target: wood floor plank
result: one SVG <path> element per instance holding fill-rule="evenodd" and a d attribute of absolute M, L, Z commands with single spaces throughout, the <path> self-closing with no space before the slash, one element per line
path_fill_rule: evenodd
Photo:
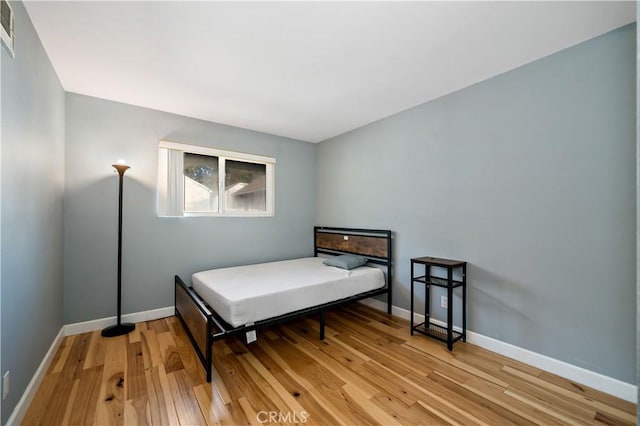
<path fill-rule="evenodd" d="M 361 366 L 354 368 L 356 372 L 388 393 L 399 399 L 409 406 L 416 403 L 423 395 L 414 391 L 411 385 L 407 381 L 403 380 L 402 376 L 395 372 L 386 368 L 381 364 L 374 361 L 370 361 Z"/>
<path fill-rule="evenodd" d="M 170 373 L 184 368 L 180 354 L 177 348 L 176 343 L 170 332 L 164 332 L 157 335 L 161 358 L 163 361 L 166 373 Z"/>
<path fill-rule="evenodd" d="M 140 327 L 136 325 L 136 326 L 132 332 L 128 334 L 128 342 L 131 343 L 140 342 Z"/>
<path fill-rule="evenodd" d="M 161 424 L 178 424 L 177 414 L 175 409 L 167 376 L 163 366 L 159 366 L 145 370 L 145 377 L 147 385 L 149 413 L 152 425 Z"/>
<path fill-rule="evenodd" d="M 475 355 L 471 356 L 465 353 L 466 354 L 457 354 L 454 361 L 451 364 L 461 363 L 467 366 L 466 371 L 477 377 L 483 377 L 488 380 L 485 375 L 492 377 L 491 381 L 499 386 L 506 387 L 515 383 L 524 383 L 524 381 L 515 377 L 507 373 L 503 370 L 504 364 L 501 363 L 499 359 L 487 360 Z M 525 369 L 518 368 L 519 372 Z M 531 370 L 537 373 L 537 370 Z"/>
<path fill-rule="evenodd" d="M 194 394 L 208 426 L 223 424 L 224 420 L 225 419 L 230 417 L 230 413 L 222 398 L 217 391 L 210 386 L 198 385 L 193 388 Z"/>
<path fill-rule="evenodd" d="M 125 381 L 126 389 L 125 395 L 126 399 L 133 399 L 146 396 L 147 394 L 145 374 L 145 369 L 142 351 L 142 346 L 140 342 L 126 344 L 126 358 L 127 368 Z"/>
<path fill-rule="evenodd" d="M 72 389 L 68 399 L 66 408 L 64 416 L 62 420 L 61 424 L 66 425 L 70 424 L 70 418 L 72 414 L 74 407 L 74 401 L 76 397 L 79 385 L 79 379 L 74 381 Z"/>
<path fill-rule="evenodd" d="M 297 400 L 303 408 L 303 411 L 296 413 L 298 419 L 307 419 L 303 423 L 311 425 L 333 425 L 339 423 L 338 419 L 331 414 L 321 403 L 314 398 L 310 391 L 303 391 L 295 396 Z"/>
<path fill-rule="evenodd" d="M 455 352 L 449 352 L 443 343 L 435 340 L 436 339 L 425 338 L 417 333 L 410 338 L 405 340 L 402 344 L 413 348 L 428 354 L 432 357 L 449 364 L 455 356 Z"/>
<path fill-rule="evenodd" d="M 484 421 L 476 412 L 472 412 L 467 404 L 463 407 L 453 398 L 450 399 L 444 398 L 437 393 L 430 391 L 434 388 L 423 388 L 423 392 L 427 394 L 429 398 L 426 400 L 431 404 L 427 404 L 424 400 L 418 400 L 418 405 L 424 408 L 428 405 L 432 405 L 444 408 L 444 411 L 439 410 L 439 413 L 443 413 L 452 418 L 460 419 L 462 423 L 484 426 L 488 426 L 494 423 Z M 442 416 L 432 411 L 436 415 L 446 421 Z"/>
<path fill-rule="evenodd" d="M 261 367 L 257 365 L 256 371 L 263 370 L 260 374 L 264 376 L 270 374 L 273 376 L 273 380 L 277 380 L 281 387 L 280 393 L 287 393 L 293 398 L 293 402 L 287 395 L 281 398 L 290 400 L 289 406 L 301 417 L 301 413 L 306 413 L 308 418 L 305 423 L 310 425 L 317 424 L 321 425 L 330 424 L 335 424 L 336 420 L 309 394 L 308 389 L 314 388 L 311 384 L 307 382 L 290 369 L 281 359 L 279 362 L 274 361 L 265 351 L 267 351 L 276 358 L 279 358 L 276 352 L 270 349 L 269 345 L 260 344 L 262 345 L 250 345 L 251 354 L 241 355 L 244 356 L 250 355 L 253 359 L 251 364 L 260 363 Z M 272 387 L 278 388 L 277 384 Z M 273 383 L 270 379 L 269 383 Z"/>
<path fill-rule="evenodd" d="M 150 329 L 152 329 L 158 334 L 169 331 L 169 328 L 167 323 L 165 319 L 164 318 L 156 320 L 146 322 L 146 326 Z"/>
<path fill-rule="evenodd" d="M 206 383 L 206 376 L 199 359 L 194 351 L 190 341 L 180 322 L 174 317 L 167 319 L 166 323 L 171 331 L 173 339 L 175 342 L 175 348 L 180 357 L 184 370 L 194 386 Z"/>
<path fill-rule="evenodd" d="M 514 392 L 518 393 L 522 396 L 533 400 L 537 403 L 548 406 L 579 421 L 586 422 L 594 421 L 597 410 L 593 407 L 580 401 L 564 397 L 558 394 L 544 390 L 523 380 L 515 380 L 510 383 L 508 390 Z"/>
<path fill-rule="evenodd" d="M 74 335 L 65 337 L 59 351 L 59 355 L 53 360 L 51 372 L 54 373 L 58 373 L 62 371 L 67 360 L 69 356 L 69 354 L 77 336 Z"/>
<path fill-rule="evenodd" d="M 450 353 L 442 343 L 421 335 L 411 336 L 407 321 L 373 310 L 361 303 L 327 313 L 326 339 L 319 340 L 318 316 L 301 318 L 259 331 L 258 341 L 252 344 L 233 338 L 217 341 L 213 346 L 213 383 L 207 383 L 204 369 L 177 317 L 138 323 L 133 334 L 106 339 L 97 331 L 64 338 L 23 420 L 25 425 L 191 425 L 304 424 L 311 425 L 446 425 L 620 425 L 635 424 L 636 405 L 463 342 L 458 342 Z"/>
<path fill-rule="evenodd" d="M 252 402 L 252 406 L 259 410 L 270 411 L 277 411 L 277 405 L 267 397 L 260 386 L 257 385 L 253 379 L 253 375 L 256 374 L 254 370 L 246 371 L 233 353 L 223 356 L 220 360 L 220 372 L 223 379 L 227 385 L 231 396 L 234 401 L 243 396 L 248 397 Z"/>
<path fill-rule="evenodd" d="M 193 388 L 185 371 L 181 370 L 167 374 L 169 386 L 180 425 L 190 425 L 194 426 L 201 425 L 206 425 L 206 421 L 203 416 L 202 412 L 193 392 Z"/>
<path fill-rule="evenodd" d="M 379 424 L 369 413 L 347 394 L 342 387 L 338 389 L 330 388 L 323 384 L 310 391 L 314 398 L 334 417 L 338 420 L 340 424 L 351 425 L 362 425 Z"/>
<path fill-rule="evenodd" d="M 376 322 L 398 329 L 405 329 L 408 333 L 409 329 L 409 321 L 403 319 L 378 310 L 372 309 L 368 306 L 360 302 L 348 305 L 350 306 L 341 309 L 349 311 L 355 312 L 370 320 L 372 322 Z"/>
<path fill-rule="evenodd" d="M 391 395 L 383 391 L 371 399 L 374 402 L 390 416 L 394 418 L 399 423 L 405 425 L 415 425 L 417 426 L 446 424 L 440 419 L 433 416 L 429 413 L 425 413 L 424 411 L 415 409 L 412 405 L 408 405 Z"/>
<path fill-rule="evenodd" d="M 291 369 L 289 365 L 270 344 L 262 344 L 258 345 L 252 345 L 251 352 L 259 356 L 264 366 L 270 370 L 273 374 L 291 377 L 292 380 L 300 389 L 311 389 L 315 385 L 311 383 Z"/>
<path fill-rule="evenodd" d="M 343 388 L 347 395 L 361 407 L 381 425 L 400 425 L 400 423 L 392 416 L 387 413 L 373 402 L 355 386 L 348 383 L 343 386 Z"/>
<path fill-rule="evenodd" d="M 429 410 L 425 410 L 424 407 L 417 403 L 415 403 L 407 410 L 410 415 L 426 419 L 424 425 L 435 426 L 437 425 L 450 426 L 450 424 L 441 418 L 433 414 Z"/>
<path fill-rule="evenodd" d="M 557 419 L 561 422 L 568 425 L 576 426 L 581 424 L 578 420 L 566 415 L 550 406 L 542 402 L 538 401 L 534 398 L 529 397 L 520 392 L 514 390 L 506 389 L 504 392 L 505 394 L 545 413 Z"/>
<path fill-rule="evenodd" d="M 299 413 L 303 412 L 305 410 L 291 410 L 276 391 L 270 386 L 264 388 L 265 395 L 269 398 L 274 402 L 277 408 L 277 413 L 279 413 L 279 419 L 274 422 L 278 423 L 290 423 L 292 419 L 298 418 Z M 313 426 L 317 426 L 314 420 L 310 422 Z"/>
<path fill-rule="evenodd" d="M 427 357 L 419 357 L 414 355 L 416 354 L 393 342 L 389 342 L 385 344 L 378 341 L 374 342 L 367 342 L 363 339 L 354 336 L 352 339 L 368 349 L 368 354 L 373 356 L 380 364 L 382 359 L 388 359 L 390 362 L 383 364 L 397 371 L 398 367 L 409 372 L 406 374 L 428 375 L 433 369 L 428 362 Z"/>
<path fill-rule="evenodd" d="M 463 423 L 457 420 L 453 417 L 448 414 L 435 404 L 428 404 L 422 401 L 423 400 L 418 400 L 416 404 L 418 406 L 439 418 L 449 425 L 454 426 L 463 426 Z"/>
<path fill-rule="evenodd" d="M 456 358 L 467 361 L 479 366 L 484 366 L 486 370 L 494 371 L 498 371 L 505 365 L 519 370 L 523 372 L 537 377 L 541 374 L 542 370 L 507 357 L 487 350 L 474 345 L 469 344 L 467 345 L 461 345 L 459 350 L 456 351 Z"/>
<path fill-rule="evenodd" d="M 464 387 L 462 383 L 453 381 L 440 374 L 436 371 L 427 377 L 414 377 L 407 378 L 422 387 L 436 393 L 458 407 L 463 408 L 472 413 L 475 417 L 484 422 L 490 424 L 530 424 L 530 422 L 516 414 Z"/>
<path fill-rule="evenodd" d="M 245 425 L 249 423 L 249 421 L 243 411 L 237 400 L 227 405 L 228 410 L 231 415 L 231 419 L 223 419 L 222 424 L 226 424 L 234 426 L 239 425 Z"/>
<path fill-rule="evenodd" d="M 280 354 L 286 354 L 286 358 L 282 358 L 287 368 L 294 372 L 299 377 L 311 386 L 314 387 L 321 384 L 325 384 L 330 387 L 337 388 L 345 384 L 342 379 L 333 375 L 325 368 L 321 364 L 317 363 L 296 345 L 292 344 L 284 339 L 281 339 L 270 342 L 270 346 L 273 348 L 274 352 Z"/>
<path fill-rule="evenodd" d="M 566 389 L 553 383 L 550 383 L 537 377 L 529 375 L 513 368 L 505 365 L 504 371 L 535 384 L 535 385 L 575 400 L 580 401 L 592 406 L 598 411 L 632 424 L 636 422 L 636 416 L 629 413 L 596 400 L 592 400 L 586 397 L 581 392 L 580 394 Z"/>
<path fill-rule="evenodd" d="M 354 322 L 341 317 L 336 312 L 329 312 L 326 316 L 326 321 L 329 322 L 331 327 L 342 334 L 355 335 L 369 338 L 375 340 L 382 339 L 400 344 L 405 341 L 401 338 L 397 337 L 392 334 L 386 333 L 364 324 Z"/>
<path fill-rule="evenodd" d="M 286 404 L 290 410 L 301 412 L 305 410 L 278 380 L 276 377 L 271 374 L 258 359 L 250 353 L 247 353 L 242 356 L 256 371 L 269 385 L 269 386 L 275 390 L 278 395 Z"/>
<path fill-rule="evenodd" d="M 148 404 L 148 394 L 143 355 L 141 341 L 126 344 L 127 353 L 125 383 L 125 402 L 129 408 L 135 413 L 135 424 L 142 425 L 150 424 L 147 416 Z M 125 423 L 129 424 L 128 417 L 125 412 Z"/>
<path fill-rule="evenodd" d="M 67 424 L 81 426 L 93 424 L 95 420 L 96 408 L 99 396 L 100 385 L 103 372 L 103 365 L 94 367 L 83 370 L 78 380 L 78 389 L 75 397 L 72 401 L 72 410 Z"/>
<path fill-rule="evenodd" d="M 214 389 L 211 390 L 212 393 L 215 390 L 220 396 L 225 404 L 229 404 L 233 401 L 226 386 L 224 380 L 223 381 L 214 361 L 214 365 L 212 367 L 212 383 L 202 385 L 207 389 L 212 386 Z"/>
<path fill-rule="evenodd" d="M 287 412 L 291 411 L 284 399 L 290 400 L 292 399 L 282 385 L 275 380 L 271 380 L 273 377 L 265 368 L 261 363 L 253 363 L 248 360 L 247 356 L 252 357 L 248 352 L 236 358 L 239 364 L 247 373 L 252 379 L 255 386 L 259 387 L 269 401 L 274 404 L 278 412 Z M 277 383 L 278 389 L 281 392 L 276 392 L 272 386 L 271 382 Z M 298 404 L 294 399 L 293 404 L 297 406 Z"/>
<path fill-rule="evenodd" d="M 464 423 L 486 425 L 491 425 L 512 422 L 517 422 L 518 418 L 485 400 L 479 401 L 473 397 L 474 395 L 463 388 L 451 383 L 452 387 L 447 387 L 429 377 L 418 377 L 412 376 L 407 379 L 419 385 L 429 397 L 420 404 L 423 409 L 425 404 L 433 402 L 442 407 L 447 407 L 446 412 L 452 413 L 456 418 L 460 419 Z"/>
<path fill-rule="evenodd" d="M 325 341 L 326 340 L 328 344 L 333 344 L 341 347 L 345 351 L 351 354 L 351 357 L 347 355 L 344 359 L 348 359 L 354 356 L 364 362 L 367 362 L 373 360 L 369 356 L 350 345 L 344 342 L 336 336 L 334 337 L 326 337 Z M 319 346 L 321 350 L 326 351 L 326 348 Z M 334 348 L 333 353 L 335 354 L 336 350 Z"/>
<path fill-rule="evenodd" d="M 632 403 L 613 396 L 589 387 L 561 377 L 545 371 L 536 376 L 540 379 L 565 389 L 582 395 L 588 399 L 598 401 L 630 414 L 635 414 L 636 410 L 636 405 Z"/>
<path fill-rule="evenodd" d="M 363 361 L 356 359 L 348 352 L 344 350 L 341 346 L 328 344 L 328 342 L 324 342 L 316 346 L 302 340 L 298 345 L 299 349 L 304 352 L 325 368 L 336 377 L 340 377 L 347 384 L 352 384 L 356 386 L 369 398 L 379 393 L 381 389 L 374 386 L 368 381 L 352 371 L 355 365 L 360 365 Z"/>
<path fill-rule="evenodd" d="M 100 366 L 104 365 L 105 352 L 104 339 L 101 338 L 101 330 L 97 330 L 91 333 L 91 338 L 85 361 L 83 367 L 85 369 L 89 369 Z"/>
<path fill-rule="evenodd" d="M 54 369 L 60 373 L 56 385 L 45 411 L 42 421 L 45 424 L 63 424 L 66 413 L 68 402 L 73 397 L 72 393 L 75 381 L 79 378 L 82 371 L 88 348 L 91 337 L 90 333 L 76 336 L 74 339 L 69 339 L 69 344 L 63 350 L 66 355 L 60 358 L 59 362 L 65 361 L 63 367 Z"/>
<path fill-rule="evenodd" d="M 157 334 L 154 330 L 141 330 L 141 344 L 144 350 L 143 350 L 146 368 L 157 367 L 161 365 L 164 367 L 164 363 L 163 361 Z"/>
<path fill-rule="evenodd" d="M 364 340 L 354 336 L 348 335 L 338 336 L 338 340 L 356 349 L 357 351 L 366 355 L 377 363 L 393 370 L 401 375 L 405 375 L 411 373 L 422 374 L 420 370 L 415 370 L 410 366 L 396 360 L 395 357 L 377 349 L 370 344 L 376 342 L 369 342 L 369 344 L 365 343 Z M 427 370 L 423 373 L 426 374 Z"/>
<path fill-rule="evenodd" d="M 47 406 L 52 396 L 61 373 L 54 373 L 50 370 L 43 379 L 27 411 L 23 420 L 23 424 L 28 425 L 37 425 L 42 424 L 42 420 L 45 415 Z"/>
<path fill-rule="evenodd" d="M 384 321 L 371 321 L 366 324 L 371 328 L 379 330 L 382 332 L 389 334 L 401 339 L 405 340 L 410 337 L 409 323 L 407 322 L 406 327 L 401 327 L 390 325 Z"/>
<path fill-rule="evenodd" d="M 96 419 L 95 424 L 99 426 L 104 425 L 120 425 L 124 424 L 124 385 L 126 354 L 126 336 L 121 336 L 117 337 L 104 338 L 105 348 L 105 360 L 97 402 Z"/>
<path fill-rule="evenodd" d="M 245 397 L 241 397 L 237 400 L 244 413 L 248 421 L 248 424 L 252 426 L 258 426 L 262 424 L 258 419 L 258 414 Z"/>
<path fill-rule="evenodd" d="M 429 352 L 426 352 L 408 344 L 402 344 L 404 348 L 417 354 L 416 356 L 424 357 L 426 363 L 428 363 L 433 370 L 444 374 L 448 377 L 454 378 L 458 382 L 464 382 L 475 376 L 465 370 L 459 369 L 451 364 L 451 358 L 444 360 Z"/>
<path fill-rule="evenodd" d="M 534 424 L 542 422 L 546 425 L 562 425 L 563 423 L 554 417 L 549 415 L 544 411 L 528 405 L 504 393 L 505 389 L 492 383 L 483 381 L 477 378 L 473 378 L 462 385 L 462 386 L 487 400 L 492 402 L 508 410 Z"/>

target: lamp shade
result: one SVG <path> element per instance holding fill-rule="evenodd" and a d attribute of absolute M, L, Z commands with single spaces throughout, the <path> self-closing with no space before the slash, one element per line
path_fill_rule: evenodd
<path fill-rule="evenodd" d="M 130 167 L 125 160 L 121 159 L 119 159 L 116 163 L 112 165 L 120 175 L 123 175 Z"/>

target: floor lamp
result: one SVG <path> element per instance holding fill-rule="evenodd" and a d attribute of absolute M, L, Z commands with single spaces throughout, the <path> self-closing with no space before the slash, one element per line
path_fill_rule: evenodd
<path fill-rule="evenodd" d="M 113 166 L 119 174 L 119 202 L 118 225 L 118 232 L 117 285 L 117 324 L 108 327 L 102 330 L 102 336 L 107 337 L 113 337 L 127 334 L 135 329 L 135 324 L 131 323 L 121 323 L 121 297 L 122 255 L 122 228 L 123 196 L 123 180 L 124 174 L 130 167 L 122 160 L 120 160 L 115 164 Z"/>

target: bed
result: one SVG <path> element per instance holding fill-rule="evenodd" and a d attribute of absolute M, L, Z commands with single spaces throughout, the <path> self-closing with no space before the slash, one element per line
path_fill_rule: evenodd
<path fill-rule="evenodd" d="M 182 323 L 196 352 L 206 371 L 206 378 L 209 383 L 212 377 L 212 346 L 215 341 L 228 337 L 246 335 L 249 340 L 258 328 L 313 314 L 319 314 L 320 340 L 324 339 L 324 311 L 349 303 L 381 294 L 387 294 L 387 310 L 391 313 L 392 296 L 391 285 L 392 280 L 391 231 L 366 229 L 314 227 L 314 257 L 202 271 L 192 275 L 190 287 L 179 276 L 175 275 L 175 313 Z M 348 270 L 325 265 L 325 259 L 344 254 L 363 256 L 368 264 Z"/>

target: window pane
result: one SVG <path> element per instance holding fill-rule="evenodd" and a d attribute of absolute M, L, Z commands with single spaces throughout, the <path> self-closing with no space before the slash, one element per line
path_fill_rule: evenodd
<path fill-rule="evenodd" d="M 266 165 L 227 160 L 225 163 L 225 209 L 228 211 L 249 211 L 266 212 Z"/>
<path fill-rule="evenodd" d="M 218 183 L 219 179 L 218 168 L 218 157 L 188 153 L 184 153 L 184 212 L 218 212 Z"/>

